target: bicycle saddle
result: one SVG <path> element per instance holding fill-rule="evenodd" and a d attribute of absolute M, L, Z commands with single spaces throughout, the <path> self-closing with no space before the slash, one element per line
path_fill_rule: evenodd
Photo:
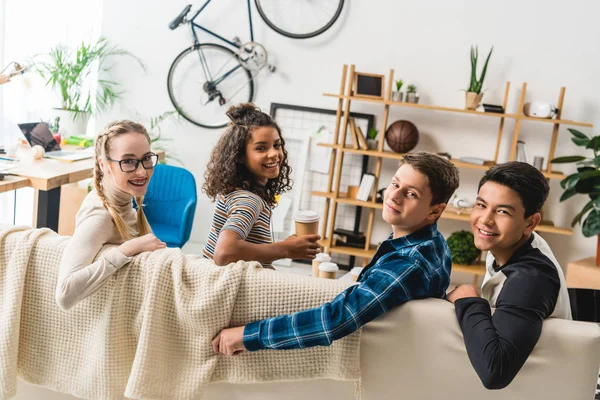
<path fill-rule="evenodd" d="M 176 29 L 182 22 L 185 17 L 189 12 L 192 6 L 193 5 L 189 4 L 183 10 L 169 25 L 169 28 L 172 30 Z"/>

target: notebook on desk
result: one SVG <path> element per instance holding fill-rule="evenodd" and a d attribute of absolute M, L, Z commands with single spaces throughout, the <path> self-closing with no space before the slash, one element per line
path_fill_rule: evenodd
<path fill-rule="evenodd" d="M 30 146 L 39 145 L 43 147 L 45 151 L 45 157 L 48 158 L 64 161 L 76 161 L 91 158 L 93 157 L 93 146 L 87 149 L 75 150 L 62 150 L 52 134 L 47 124 L 43 122 L 36 122 L 34 123 L 28 123 L 18 124 L 22 132 Z"/>

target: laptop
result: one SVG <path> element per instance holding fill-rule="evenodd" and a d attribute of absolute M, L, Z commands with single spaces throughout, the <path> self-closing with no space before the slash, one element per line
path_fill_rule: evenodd
<path fill-rule="evenodd" d="M 71 162 L 91 158 L 93 157 L 93 146 L 87 149 L 75 150 L 61 150 L 60 146 L 54 138 L 47 124 L 43 122 L 37 122 L 35 123 L 28 123 L 18 124 L 23 134 L 30 145 L 30 146 L 39 145 L 45 149 L 45 157 L 48 158 Z"/>

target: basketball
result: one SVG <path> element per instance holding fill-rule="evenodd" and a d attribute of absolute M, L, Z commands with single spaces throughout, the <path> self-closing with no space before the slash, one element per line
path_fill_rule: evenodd
<path fill-rule="evenodd" d="M 391 124 L 388 128 L 385 135 L 386 142 L 393 151 L 399 153 L 406 153 L 414 149 L 418 142 L 419 138 L 419 132 L 416 126 L 412 122 L 404 120 L 398 120 Z"/>

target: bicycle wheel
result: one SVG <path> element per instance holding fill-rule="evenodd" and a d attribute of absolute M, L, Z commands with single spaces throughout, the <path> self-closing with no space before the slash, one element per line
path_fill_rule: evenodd
<path fill-rule="evenodd" d="M 290 1 L 274 0 L 255 0 L 256 7 L 261 17 L 269 27 L 284 36 L 297 39 L 302 39 L 314 37 L 324 32 L 331 27 L 338 18 L 343 7 L 344 0 L 294 0 Z"/>
<path fill-rule="evenodd" d="M 185 119 L 199 126 L 207 128 L 220 128 L 225 126 L 229 120 L 225 113 L 229 106 L 243 102 L 251 102 L 254 94 L 254 84 L 251 72 L 242 67 L 236 53 L 229 49 L 220 45 L 209 43 L 202 43 L 185 50 L 176 57 L 169 70 L 167 84 L 169 96 L 174 106 Z M 204 66 L 201 60 L 207 61 Z"/>

